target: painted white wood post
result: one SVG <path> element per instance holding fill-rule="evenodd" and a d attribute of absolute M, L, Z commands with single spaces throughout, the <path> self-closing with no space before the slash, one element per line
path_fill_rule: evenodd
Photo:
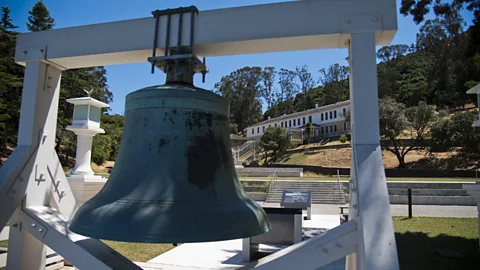
<path fill-rule="evenodd" d="M 375 34 L 372 32 L 351 34 L 349 50 L 350 74 L 350 88 L 352 135 L 352 158 L 351 171 L 352 185 L 351 210 L 351 219 L 357 222 L 358 230 L 357 236 L 358 240 L 357 252 L 347 258 L 347 269 L 399 269 L 398 258 L 385 175 L 379 138 L 379 127 L 378 96 L 375 42 Z"/>
<path fill-rule="evenodd" d="M 48 176 L 47 165 L 53 159 L 50 155 L 54 148 L 60 84 L 61 71 L 50 65 L 40 62 L 28 62 L 26 66 L 20 118 L 20 124 L 18 136 L 18 145 L 38 145 L 38 149 L 33 156 L 35 162 L 31 170 L 25 170 L 29 177 L 23 181 L 37 182 L 27 186 L 26 192 L 33 196 L 26 196 L 22 202 L 23 207 L 42 206 L 49 206 L 52 187 L 52 183 Z M 23 222 L 24 214 L 20 205 L 10 220 L 9 241 L 7 263 L 7 269 L 37 270 L 45 268 L 46 256 L 46 246 L 29 233 L 25 227 L 36 227 L 35 223 L 27 224 Z"/>

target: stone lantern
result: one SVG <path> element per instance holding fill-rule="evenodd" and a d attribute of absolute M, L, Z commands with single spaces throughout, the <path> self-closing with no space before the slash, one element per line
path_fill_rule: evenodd
<path fill-rule="evenodd" d="M 104 133 L 104 130 L 100 128 L 101 108 L 109 108 L 109 105 L 90 97 L 82 97 L 69 99 L 66 101 L 74 105 L 74 109 L 72 125 L 67 126 L 66 129 L 73 132 L 77 135 L 76 162 L 74 167 L 67 178 L 71 185 L 77 201 L 83 201 L 83 188 L 85 182 L 105 182 L 106 178 L 99 176 L 95 176 L 91 168 L 91 151 L 93 139 L 95 135 Z"/>
<path fill-rule="evenodd" d="M 470 196 L 474 199 L 477 204 L 478 217 L 479 223 L 478 230 L 480 234 L 480 182 L 478 181 L 474 184 L 465 184 L 463 185 L 463 189 L 467 191 Z M 467 91 L 467 94 L 476 94 L 477 96 L 477 105 L 480 109 L 480 83 L 475 86 Z M 476 128 L 480 127 L 480 110 L 479 111 L 479 118 L 478 118 L 472 123 L 472 127 Z M 480 243 L 480 238 L 479 240 L 479 245 Z M 480 132 L 480 128 L 478 131 Z"/>

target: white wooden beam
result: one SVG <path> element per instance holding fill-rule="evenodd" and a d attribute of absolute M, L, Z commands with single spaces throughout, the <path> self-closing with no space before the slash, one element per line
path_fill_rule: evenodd
<path fill-rule="evenodd" d="M 68 230 L 69 219 L 65 217 L 55 209 L 48 207 L 40 207 L 25 208 L 23 213 L 24 219 L 24 229 L 32 236 L 46 244 L 67 260 L 73 264 L 79 269 L 91 269 L 106 270 L 113 269 L 140 270 L 141 268 L 101 241 L 97 239 L 90 238 L 73 233 Z M 14 269 L 28 269 L 26 268 L 11 268 Z"/>
<path fill-rule="evenodd" d="M 396 0 L 305 0 L 261 5 L 202 11 L 195 17 L 195 51 L 198 56 L 218 56 L 330 48 L 346 48 L 346 42 L 352 33 L 375 32 L 376 45 L 389 45 L 397 30 Z M 15 61 L 20 64 L 30 61 L 46 60 L 67 69 L 94 66 L 146 62 L 152 51 L 153 43 L 154 21 L 153 17 L 68 28 L 21 34 L 17 38 Z M 163 16 L 160 21 L 157 55 L 162 55 L 165 44 L 166 16 Z M 189 36 L 190 16 L 184 16 L 182 45 L 189 45 Z M 177 15 L 173 15 L 171 27 L 171 46 L 177 43 L 176 36 L 178 25 Z"/>
<path fill-rule="evenodd" d="M 350 78 L 350 108 L 352 123 L 352 155 L 351 172 L 353 186 L 351 190 L 352 196 L 351 206 L 349 214 L 351 219 L 357 221 L 358 231 L 358 250 L 347 258 L 347 269 L 352 270 L 385 269 L 394 270 L 399 269 L 399 265 L 387 187 L 380 143 L 378 107 L 378 90 L 374 32 L 370 33 L 352 34 L 349 52 Z"/>
<path fill-rule="evenodd" d="M 240 270 L 248 270 L 252 269 L 261 270 L 266 270 L 303 269 L 307 270 L 312 269 L 317 269 L 344 257 L 349 254 L 355 251 L 358 243 L 358 233 L 356 221 L 349 221 L 328 231 L 323 234 L 288 247 L 274 253 L 257 261 L 240 268 Z"/>

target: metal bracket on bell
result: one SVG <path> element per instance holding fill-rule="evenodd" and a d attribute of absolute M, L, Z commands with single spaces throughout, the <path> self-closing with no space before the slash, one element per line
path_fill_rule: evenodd
<path fill-rule="evenodd" d="M 194 20 L 195 14 L 198 14 L 198 9 L 194 6 L 184 7 L 174 9 L 158 10 L 153 11 L 152 13 L 155 19 L 155 29 L 152 56 L 147 59 L 152 65 L 152 73 L 153 75 L 155 66 L 166 73 L 167 73 L 167 82 L 181 82 L 191 84 L 193 84 L 193 75 L 196 73 L 201 73 L 203 83 L 205 80 L 205 75 L 208 71 L 205 64 L 205 59 L 204 57 L 203 62 L 198 59 L 194 53 Z M 165 56 L 156 56 L 160 17 L 166 15 L 167 15 L 167 19 L 165 45 Z M 185 13 L 190 13 L 190 42 L 189 46 L 182 46 L 183 14 Z M 177 46 L 173 48 L 170 48 L 170 32 L 171 16 L 177 14 L 178 14 L 178 21 Z"/>
<path fill-rule="evenodd" d="M 165 68 L 171 64 L 178 64 L 181 62 L 190 62 L 193 66 L 193 72 L 197 73 L 201 73 L 208 72 L 207 68 L 206 67 L 197 57 L 192 54 L 180 54 L 178 55 L 163 56 L 155 57 L 149 57 L 148 60 L 153 65 L 164 72 L 167 73 L 168 70 Z"/>

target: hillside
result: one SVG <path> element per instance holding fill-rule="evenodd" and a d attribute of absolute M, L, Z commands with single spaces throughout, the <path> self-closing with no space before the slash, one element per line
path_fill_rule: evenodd
<path fill-rule="evenodd" d="M 311 165 L 327 167 L 350 168 L 351 148 L 316 150 L 309 150 L 305 147 L 301 148 L 306 148 L 305 152 L 289 154 L 288 153 L 280 158 L 278 163 L 283 164 Z M 473 160 L 463 157 L 458 156 L 458 152 L 449 152 L 431 153 L 424 151 L 411 151 L 406 157 L 406 163 L 409 168 L 449 169 L 474 169 L 479 160 Z M 398 159 L 390 152 L 382 151 L 385 168 L 396 168 L 398 165 Z"/>

